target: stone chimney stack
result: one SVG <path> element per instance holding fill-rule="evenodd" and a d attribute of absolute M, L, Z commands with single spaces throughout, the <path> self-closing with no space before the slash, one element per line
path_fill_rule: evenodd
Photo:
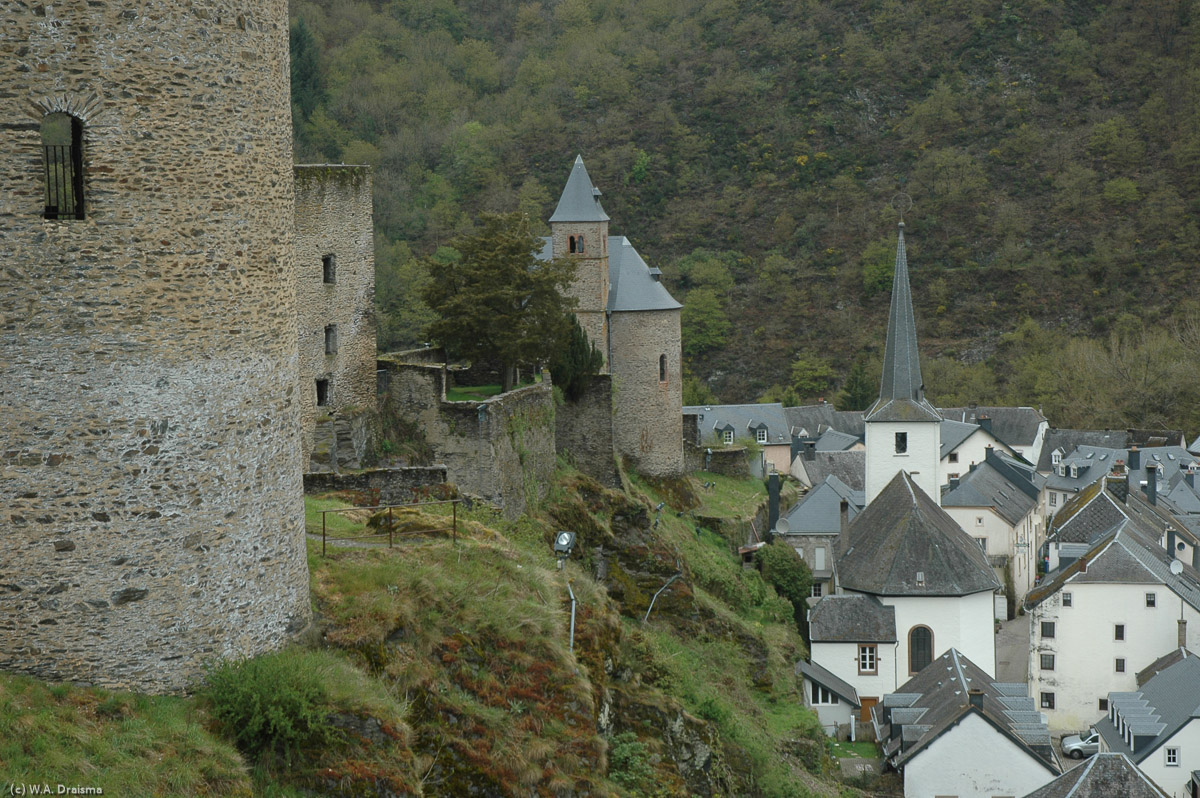
<path fill-rule="evenodd" d="M 778 473 L 771 473 L 768 478 L 768 521 L 766 539 L 770 540 L 773 536 L 775 527 L 779 518 L 780 500 L 780 478 Z"/>
<path fill-rule="evenodd" d="M 1141 453 L 1139 449 L 1135 444 L 1129 449 L 1128 464 L 1129 472 L 1136 472 L 1140 470 L 1141 466 Z"/>
<path fill-rule="evenodd" d="M 1157 467 L 1153 464 L 1149 464 L 1145 466 L 1146 482 L 1145 492 L 1147 499 L 1151 505 L 1157 505 Z"/>
<path fill-rule="evenodd" d="M 971 707 L 981 710 L 983 709 L 983 702 L 984 692 L 977 688 L 968 689 L 968 700 Z"/>

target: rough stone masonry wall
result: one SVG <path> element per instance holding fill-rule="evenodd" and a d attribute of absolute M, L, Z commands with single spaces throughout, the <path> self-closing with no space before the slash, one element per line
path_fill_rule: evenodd
<path fill-rule="evenodd" d="M 478 402 L 444 402 L 444 367 L 431 365 L 398 363 L 381 359 L 380 364 L 389 370 L 387 400 L 399 415 L 418 423 L 434 452 L 434 462 L 445 465 L 447 478 L 464 493 L 479 496 L 501 508 L 508 519 L 519 517 L 530 502 L 545 496 L 555 467 L 555 426 L 552 390 L 548 377 L 543 382 Z"/>
<path fill-rule="evenodd" d="M 610 289 L 608 251 L 608 222 L 561 222 L 552 225 L 552 252 L 555 257 L 570 259 L 576 263 L 575 277 L 567 293 L 578 300 L 575 314 L 582 328 L 605 359 L 604 370 L 607 370 L 609 354 L 607 350 L 608 332 L 607 309 Z M 583 237 L 585 243 L 583 255 L 569 253 L 569 236 Z"/>
<path fill-rule="evenodd" d="M 300 368 L 299 396 L 301 402 L 303 462 L 308 469 L 317 421 L 350 409 L 375 410 L 376 396 L 376 323 L 374 309 L 375 276 L 372 219 L 372 184 L 370 166 L 304 165 L 295 167 L 296 210 L 295 215 Z M 328 379 L 329 389 L 326 406 L 317 407 L 316 379 Z M 326 353 L 325 328 L 331 324 L 336 328 L 336 345 L 333 354 Z M 324 282 L 323 256 L 334 256 L 333 282 Z"/>
<path fill-rule="evenodd" d="M 638 471 L 653 476 L 679 475 L 684 469 L 683 459 L 680 324 L 680 310 L 614 312 L 611 319 L 614 439 L 618 454 L 628 458 Z M 659 357 L 666 354 L 666 381 L 660 381 Z"/>
<path fill-rule="evenodd" d="M 155 692 L 185 689 L 211 658 L 250 656 L 278 646 L 311 617 L 303 528 L 299 433 L 287 5 L 283 0 L 170 0 L 45 4 L 0 0 L 0 250 L 0 351 L 2 355 L 0 438 L 0 668 L 46 677 Z M 83 121 L 86 219 L 46 221 L 39 127 L 45 112 L 73 113 Z"/>
<path fill-rule="evenodd" d="M 616 466 L 613 442 L 612 384 L 610 375 L 598 375 L 593 377 L 583 395 L 575 402 L 568 401 L 556 408 L 556 450 L 566 457 L 580 470 L 608 487 L 620 489 L 621 483 Z"/>

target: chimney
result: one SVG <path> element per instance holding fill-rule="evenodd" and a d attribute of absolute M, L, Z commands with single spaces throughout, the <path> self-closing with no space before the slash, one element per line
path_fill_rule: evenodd
<path fill-rule="evenodd" d="M 839 512 L 840 510 L 840 535 L 848 535 L 849 523 L 849 501 L 843 498 L 840 502 Z"/>
<path fill-rule="evenodd" d="M 960 478 L 957 476 L 951 476 L 949 479 L 949 483 L 950 491 L 956 490 L 959 486 L 960 482 Z"/>
<path fill-rule="evenodd" d="M 1189 488 L 1195 488 L 1195 480 L 1196 470 L 1194 464 L 1187 468 L 1184 474 L 1184 478 L 1185 482 Z"/>
<path fill-rule="evenodd" d="M 815 456 L 816 452 L 815 448 L 816 442 L 810 440 L 804 442 L 804 459 L 807 461 L 815 461 Z"/>
<path fill-rule="evenodd" d="M 1187 622 L 1184 618 L 1177 619 L 1177 639 L 1178 647 L 1185 650 L 1187 646 Z"/>
<path fill-rule="evenodd" d="M 1136 444 L 1129 449 L 1128 456 L 1128 467 L 1131 472 L 1136 472 L 1140 470 L 1141 466 L 1141 453 Z"/>
<path fill-rule="evenodd" d="M 780 479 L 779 474 L 774 472 L 769 475 L 768 482 L 768 521 L 766 538 L 769 540 L 773 537 L 775 528 L 779 517 L 780 491 Z"/>
<path fill-rule="evenodd" d="M 968 689 L 968 700 L 970 706 L 979 710 L 983 710 L 983 702 L 984 692 L 977 688 Z"/>
<path fill-rule="evenodd" d="M 977 423 L 983 430 L 989 434 L 992 434 L 992 419 L 986 415 L 980 415 L 977 419 Z"/>
<path fill-rule="evenodd" d="M 1167 529 L 1167 549 L 1172 559 L 1177 559 L 1177 548 L 1178 532 L 1169 526 Z"/>
<path fill-rule="evenodd" d="M 1151 505 L 1156 505 L 1157 501 L 1157 467 L 1153 464 L 1148 464 L 1145 468 L 1147 483 L 1146 482 L 1145 492 L 1147 499 Z"/>

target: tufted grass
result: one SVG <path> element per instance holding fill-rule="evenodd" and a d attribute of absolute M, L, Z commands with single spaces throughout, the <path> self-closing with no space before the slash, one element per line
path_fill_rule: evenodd
<path fill-rule="evenodd" d="M 106 795 L 130 795 L 251 796 L 251 781 L 235 748 L 207 730 L 207 716 L 188 699 L 134 694 L 50 684 L 17 676 L 0 675 L 0 794 L 9 794 L 9 786 L 30 783 L 87 787 L 100 787 Z"/>

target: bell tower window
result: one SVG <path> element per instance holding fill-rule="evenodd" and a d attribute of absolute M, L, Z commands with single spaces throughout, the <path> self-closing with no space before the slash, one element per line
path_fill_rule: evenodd
<path fill-rule="evenodd" d="M 64 113 L 52 113 L 44 116 L 41 125 L 41 138 L 43 151 L 45 200 L 43 216 L 47 219 L 84 219 L 84 196 L 82 155 L 83 143 L 83 126 L 80 118 Z"/>

